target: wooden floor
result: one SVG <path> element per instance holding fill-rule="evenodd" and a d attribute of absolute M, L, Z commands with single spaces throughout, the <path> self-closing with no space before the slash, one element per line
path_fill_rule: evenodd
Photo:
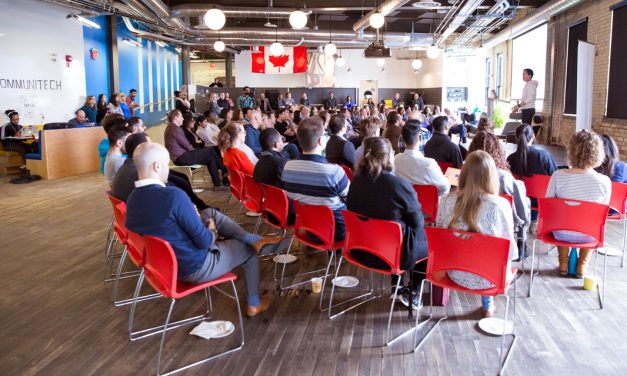
<path fill-rule="evenodd" d="M 25 185 L 0 184 L 2 215 L 0 279 L 1 292 L 0 375 L 123 375 L 154 374 L 159 340 L 155 337 L 131 343 L 127 336 L 128 307 L 114 308 L 110 300 L 111 284 L 103 284 L 104 245 L 112 209 L 104 198 L 105 187 L 101 174 L 51 181 L 40 181 Z M 498 338 L 482 334 L 477 327 L 480 303 L 479 297 L 452 293 L 446 312 L 448 316 L 419 352 L 411 353 L 410 337 L 389 347 L 383 347 L 385 326 L 390 303 L 386 288 L 384 296 L 332 321 L 318 311 L 317 296 L 304 288 L 281 298 L 274 290 L 271 260 L 262 263 L 262 288 L 273 294 L 274 302 L 270 310 L 257 319 L 245 319 L 246 343 L 243 350 L 185 372 L 191 375 L 496 375 Z M 533 298 L 526 298 L 527 276 L 520 280 L 517 304 L 517 331 L 519 338 L 507 371 L 512 375 L 627 375 L 627 303 L 627 269 L 618 268 L 619 258 L 610 258 L 608 270 L 607 308 L 599 311 L 595 294 L 581 289 L 581 281 L 560 278 L 555 274 L 556 256 L 544 257 Z M 205 340 L 188 335 L 191 326 L 171 333 L 167 339 L 165 365 L 171 367 L 198 359 L 218 348 L 235 344 L 238 332 L 223 340 Z M 139 326 L 157 325 L 164 320 L 168 302 L 160 300 L 141 304 L 137 314 Z M 214 318 L 235 321 L 235 306 L 230 300 L 214 292 Z M 177 303 L 175 317 L 181 318 L 201 311 L 205 304 L 200 293 Z M 395 313 L 396 329 L 409 327 L 406 311 Z M 224 193 L 202 192 L 201 197 L 216 204 L 224 198 Z M 610 243 L 618 243 L 620 226 L 611 223 L 608 232 Z M 121 285 L 121 294 L 129 296 L 134 283 L 128 280 Z M 317 257 L 301 257 L 295 265 L 305 267 Z M 243 305 L 244 285 L 241 277 L 237 282 Z M 445 308 L 436 308 L 436 315 L 443 316 Z M 504 311 L 501 300 L 498 306 L 499 315 Z"/>

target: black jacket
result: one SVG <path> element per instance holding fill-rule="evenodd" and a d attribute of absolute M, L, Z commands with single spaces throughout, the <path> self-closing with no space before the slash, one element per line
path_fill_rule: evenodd
<path fill-rule="evenodd" d="M 259 160 L 256 164 L 253 171 L 253 178 L 255 182 L 268 185 L 274 186 L 279 188 L 283 188 L 281 177 L 284 166 L 289 159 L 284 156 L 280 153 L 275 151 L 265 151 L 261 153 Z"/>
<path fill-rule="evenodd" d="M 454 168 L 461 168 L 463 161 L 462 155 L 459 146 L 452 142 L 450 138 L 445 134 L 438 131 L 434 131 L 433 135 L 425 145 L 424 152 L 425 157 L 432 158 L 439 162 L 445 162 L 452 163 Z"/>
<path fill-rule="evenodd" d="M 344 165 L 352 169 L 354 165 L 355 161 L 355 148 L 352 142 L 348 141 L 337 135 L 331 135 L 329 140 L 326 146 L 326 158 L 328 162 L 336 164 Z"/>

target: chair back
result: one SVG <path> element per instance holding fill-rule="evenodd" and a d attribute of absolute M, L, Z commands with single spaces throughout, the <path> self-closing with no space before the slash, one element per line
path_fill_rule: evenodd
<path fill-rule="evenodd" d="M 242 173 L 234 169 L 228 169 L 229 175 L 230 185 L 230 189 L 231 193 L 237 200 L 241 201 L 245 201 L 245 188 L 244 177 Z"/>
<path fill-rule="evenodd" d="M 396 222 L 369 218 L 344 209 L 342 212 L 346 227 L 346 234 L 344 246 L 344 257 L 352 263 L 359 265 L 366 269 L 381 272 L 382 270 L 369 267 L 356 260 L 352 255 L 352 251 L 358 250 L 372 254 L 383 261 L 389 266 L 389 270 L 383 271 L 387 274 L 401 274 L 400 263 L 403 238 L 402 229 L 400 224 Z"/>
<path fill-rule="evenodd" d="M 293 201 L 296 214 L 294 235 L 296 239 L 305 244 L 317 249 L 330 250 L 334 248 L 335 227 L 335 220 L 333 212 L 329 207 L 325 206 L 300 204 L 298 201 Z M 313 241 L 309 235 L 313 235 L 318 238 L 321 242 Z"/>
<path fill-rule="evenodd" d="M 538 238 L 551 234 L 554 231 L 566 230 L 579 232 L 592 237 L 598 241 L 601 247 L 604 241 L 605 226 L 609 209 L 608 205 L 585 201 L 557 198 L 542 198 L 538 200 L 539 213 L 538 222 Z"/>
<path fill-rule="evenodd" d="M 510 240 L 503 238 L 477 233 L 441 228 L 425 227 L 428 243 L 427 279 L 437 284 L 438 278 L 434 278 L 434 274 L 452 270 L 468 272 L 476 275 L 489 281 L 496 286 L 496 294 L 502 293 L 507 286 L 508 275 L 512 273 L 508 266 Z"/>
<path fill-rule="evenodd" d="M 292 227 L 288 225 L 289 205 L 289 201 L 286 192 L 279 188 L 269 185 L 261 184 L 263 199 L 261 206 L 261 213 L 265 222 L 274 227 L 280 229 Z"/>
<path fill-rule="evenodd" d="M 512 196 L 508 194 L 499 194 L 499 196 L 506 199 L 510 205 L 512 208 L 513 206 L 513 196 Z"/>
<path fill-rule="evenodd" d="M 261 187 L 261 185 L 254 181 L 253 177 L 249 175 L 243 174 L 244 178 L 244 191 L 245 199 L 244 203 L 247 208 L 257 213 L 261 212 L 262 203 L 263 199 L 263 193 Z"/>
<path fill-rule="evenodd" d="M 437 216 L 439 201 L 438 191 L 436 186 L 432 185 L 422 185 L 415 184 L 413 187 L 417 194 L 417 198 L 421 206 L 421 210 L 425 217 L 425 223 L 435 223 Z"/>
<path fill-rule="evenodd" d="M 536 174 L 529 177 L 523 177 L 523 182 L 526 189 L 527 197 L 538 199 L 543 198 L 547 195 L 546 194 L 550 179 L 550 175 L 540 175 Z"/>
<path fill-rule="evenodd" d="M 453 164 L 449 162 L 445 162 L 437 161 L 437 163 L 441 170 L 444 175 L 448 169 L 454 167 L 454 165 Z"/>
<path fill-rule="evenodd" d="M 340 164 L 339 166 L 343 169 L 346 175 L 350 182 L 351 181 L 352 181 L 353 176 L 353 172 L 350 167 L 345 166 Z"/>
<path fill-rule="evenodd" d="M 620 214 L 610 215 L 610 218 L 614 219 L 625 218 L 626 209 L 627 205 L 627 184 L 618 182 L 611 182 L 611 193 L 609 205 L 611 209 L 613 209 Z"/>
<path fill-rule="evenodd" d="M 166 240 L 151 236 L 144 236 L 145 251 L 144 268 L 145 278 L 155 290 L 167 298 L 172 297 L 176 291 L 177 283 L 177 275 L 178 265 L 175 254 L 170 244 Z"/>
<path fill-rule="evenodd" d="M 114 215 L 114 230 L 118 239 L 122 244 L 126 245 L 128 236 L 128 230 L 125 225 L 126 211 L 126 203 L 112 196 L 110 192 L 106 192 L 107 195 L 113 207 Z"/>
<path fill-rule="evenodd" d="M 145 249 L 144 240 L 142 236 L 128 229 L 127 248 L 127 252 L 129 257 L 134 264 L 138 267 L 142 267 L 144 263 L 144 257 Z"/>

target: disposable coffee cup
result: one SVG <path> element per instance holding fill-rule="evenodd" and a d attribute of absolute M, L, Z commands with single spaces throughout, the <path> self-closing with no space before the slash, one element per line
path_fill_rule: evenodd
<path fill-rule="evenodd" d="M 593 290 L 596 284 L 596 282 L 594 276 L 584 276 L 584 280 L 583 287 L 585 290 Z"/>
<path fill-rule="evenodd" d="M 315 293 L 320 293 L 322 289 L 322 278 L 316 277 L 311 279 L 312 288 L 312 292 Z"/>

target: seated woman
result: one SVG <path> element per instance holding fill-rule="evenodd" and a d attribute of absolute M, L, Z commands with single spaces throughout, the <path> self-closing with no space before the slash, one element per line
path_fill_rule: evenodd
<path fill-rule="evenodd" d="M 507 200 L 499 196 L 499 177 L 495 163 L 488 153 L 478 150 L 469 154 L 464 164 L 460 174 L 458 191 L 447 194 L 441 199 L 436 222 L 436 226 L 473 232 L 510 239 L 509 260 L 518 258 L 516 243 L 514 236 L 512 208 Z M 475 290 L 482 290 L 494 287 L 492 283 L 476 275 L 467 272 L 451 270 L 446 272 L 451 280 L 463 287 Z M 494 313 L 493 297 L 487 296 L 482 296 L 482 307 L 484 317 L 492 317 Z"/>
<path fill-rule="evenodd" d="M 192 146 L 196 149 L 205 147 L 205 142 L 196 134 L 196 130 L 197 126 L 193 116 L 190 112 L 183 115 L 183 123 L 182 127 L 184 131 L 185 136 Z"/>
<path fill-rule="evenodd" d="M 478 150 L 482 150 L 488 153 L 493 159 L 497 168 L 500 188 L 499 193 L 509 195 L 513 197 L 513 219 L 518 235 L 519 242 L 518 247 L 519 253 L 522 257 L 526 257 L 525 243 L 527 230 L 531 220 L 530 215 L 530 201 L 526 194 L 526 189 L 522 181 L 516 180 L 509 170 L 509 166 L 505 158 L 505 153 L 501 144 L 495 135 L 486 131 L 480 131 L 474 137 L 469 147 L 469 153 Z"/>
<path fill-rule="evenodd" d="M 627 164 L 619 159 L 620 156 L 617 144 L 611 136 L 607 135 L 601 135 L 604 146 L 604 151 L 605 157 L 601 165 L 594 170 L 609 177 L 611 181 L 623 183 L 627 183 Z"/>
<path fill-rule="evenodd" d="M 486 116 L 481 116 L 481 117 L 477 125 L 477 131 L 479 132 L 483 131 L 491 133 L 494 133 L 494 126 L 492 120 L 488 119 L 490 118 Z"/>
<path fill-rule="evenodd" d="M 427 242 L 424 227 L 424 218 L 414 190 L 410 184 L 392 173 L 394 156 L 391 144 L 387 139 L 376 137 L 371 137 L 364 140 L 365 153 L 359 164 L 349 189 L 346 202 L 348 210 L 371 218 L 394 221 L 401 224 L 403 231 L 403 244 L 401 258 L 401 266 L 402 270 L 426 271 L 426 261 L 416 265 L 416 261 L 425 258 L 427 254 Z M 377 269 L 389 269 L 388 265 L 376 257 L 357 250 L 351 253 L 355 258 L 364 264 Z M 420 306 L 420 297 L 418 293 L 422 278 L 412 278 L 412 303 L 415 310 Z M 403 304 L 410 305 L 405 292 L 399 298 Z M 398 280 L 395 276 L 392 281 L 394 288 Z"/>
<path fill-rule="evenodd" d="M 223 161 L 225 166 L 230 169 L 236 170 L 245 174 L 252 176 L 257 159 L 252 151 L 245 143 L 246 133 L 241 123 L 235 122 L 231 122 L 222 129 L 218 135 L 218 143 L 223 156 Z M 248 152 L 245 150 L 247 149 L 251 150 Z M 252 156 L 255 160 L 251 159 Z"/>
<path fill-rule="evenodd" d="M 220 113 L 219 118 L 220 120 L 215 124 L 221 129 L 232 120 L 233 115 L 233 111 L 231 109 L 227 108 L 223 108 Z"/>
<path fill-rule="evenodd" d="M 594 202 L 605 204 L 609 203 L 611 192 L 611 182 L 608 177 L 595 171 L 594 168 L 600 166 L 604 159 L 603 143 L 597 134 L 591 131 L 581 130 L 571 137 L 567 149 L 568 158 L 572 168 L 558 170 L 552 175 L 546 193 L 546 197 L 554 197 Z M 576 243 L 594 241 L 589 236 L 571 231 L 556 231 L 552 234 L 557 240 Z M 577 277 L 582 278 L 585 273 L 591 253 L 591 249 L 580 249 L 576 270 Z M 559 255 L 559 275 L 566 276 L 568 272 L 569 247 L 558 247 Z"/>
<path fill-rule="evenodd" d="M 6 110 L 5 115 L 9 118 L 9 122 L 1 126 L 0 127 L 0 139 L 5 150 L 17 152 L 23 157 L 28 153 L 35 153 L 38 149 L 38 144 L 29 140 L 23 140 L 18 138 L 22 136 L 22 130 L 23 126 L 19 124 L 20 120 L 20 116 L 18 112 L 14 110 Z"/>

